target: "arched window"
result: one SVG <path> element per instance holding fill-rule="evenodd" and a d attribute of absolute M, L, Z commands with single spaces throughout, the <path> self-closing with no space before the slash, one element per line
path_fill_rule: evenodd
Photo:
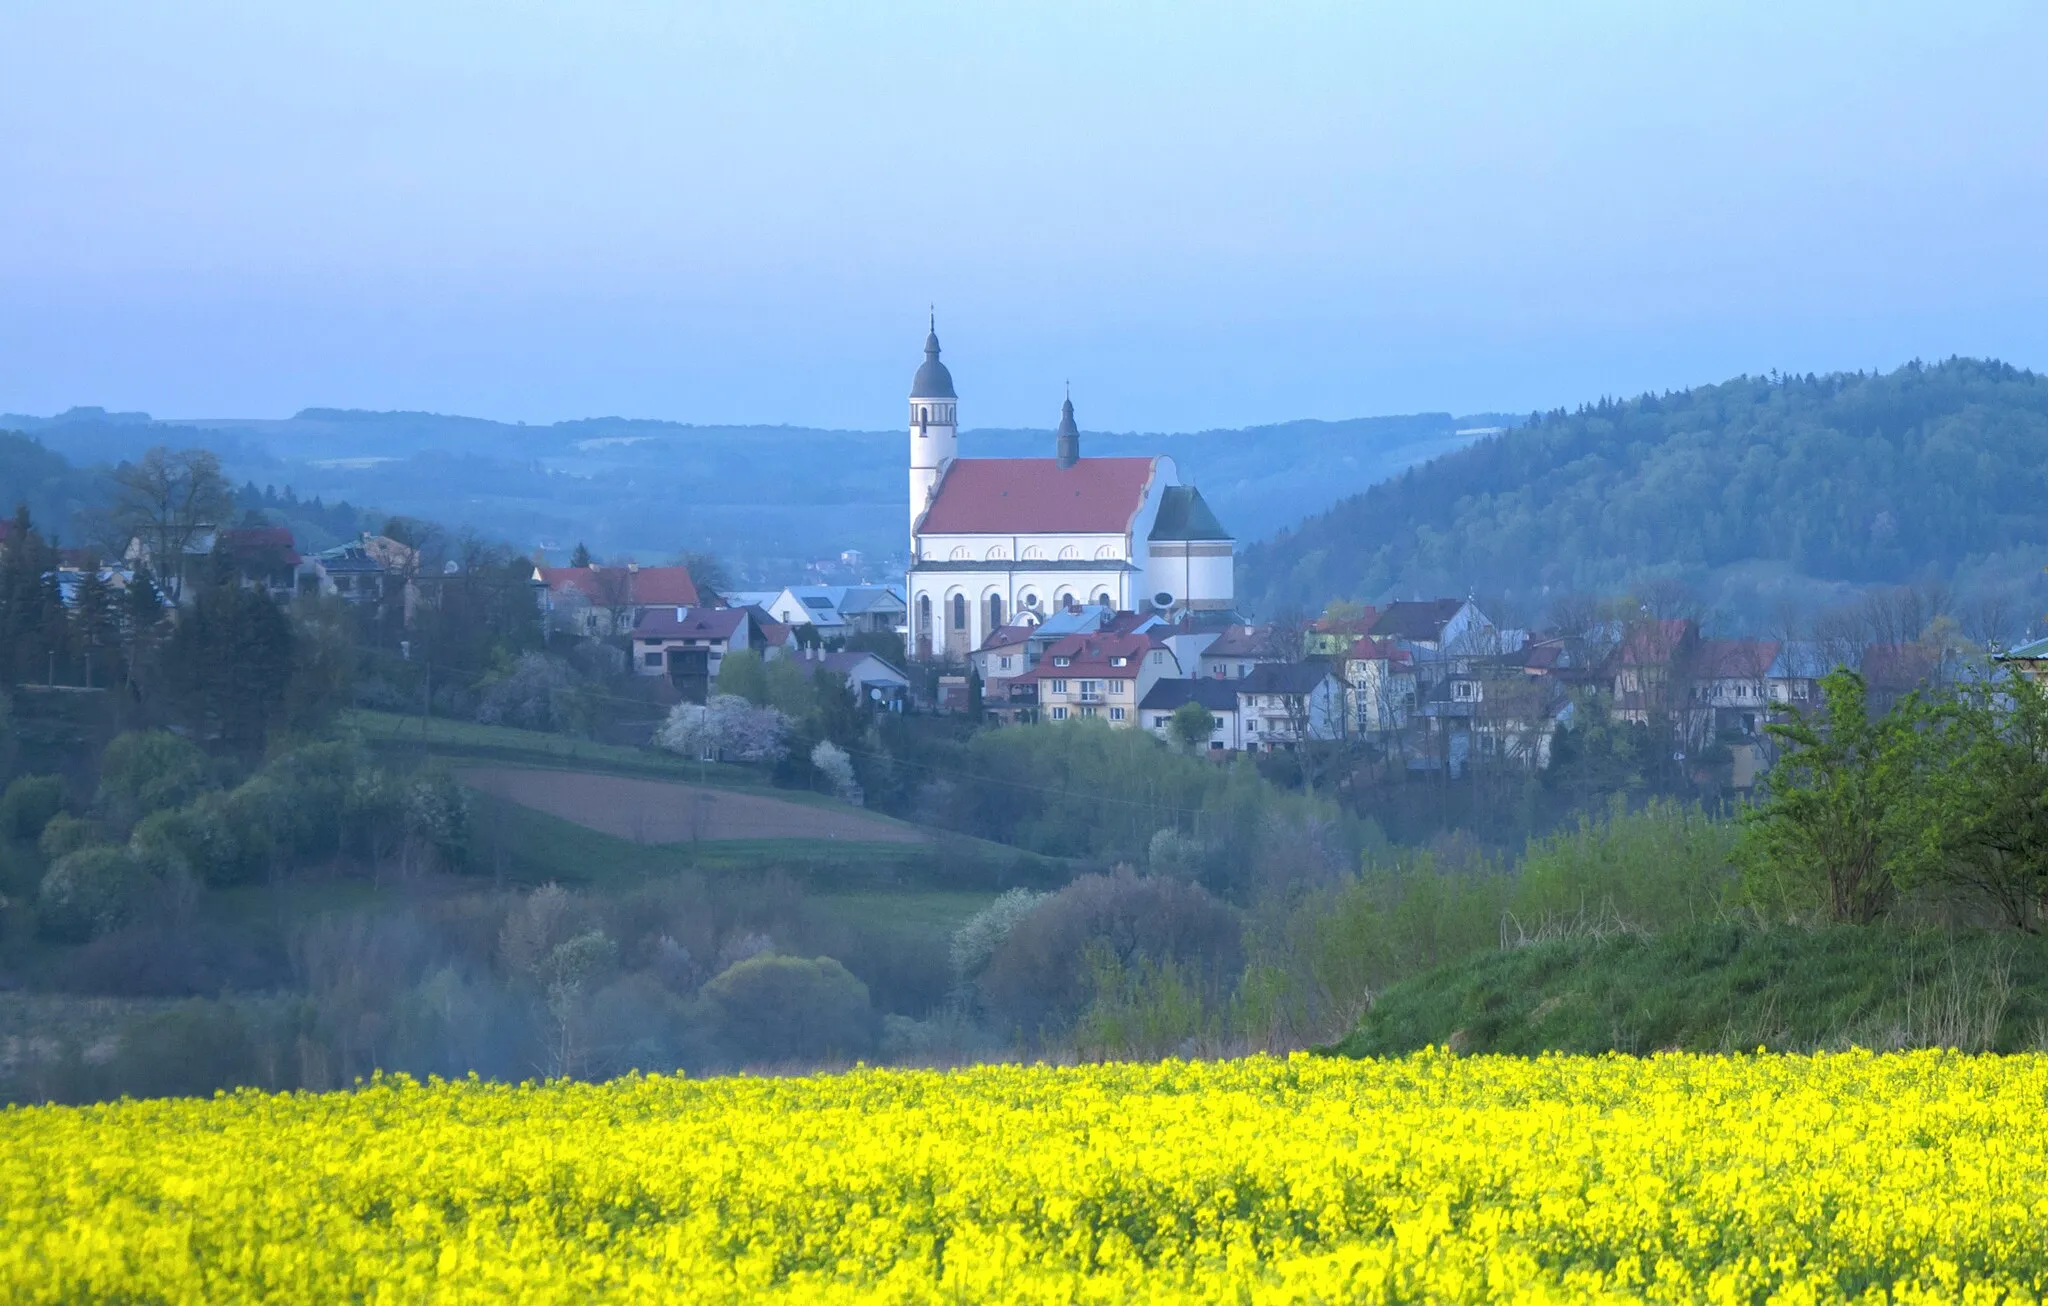
<path fill-rule="evenodd" d="M 1045 556 L 1042 547 L 1035 545 L 1025 546 L 1021 556 L 1026 560 L 1041 560 Z"/>
<path fill-rule="evenodd" d="M 1002 596 L 998 594 L 993 594 L 988 597 L 988 629 L 993 630 L 1000 627 L 1003 623 L 1003 610 L 1004 606 Z"/>
<path fill-rule="evenodd" d="M 1072 594 L 1069 592 L 1061 591 L 1057 597 L 1056 603 L 1057 609 L 1064 610 L 1072 606 L 1074 602 Z"/>
<path fill-rule="evenodd" d="M 1058 556 L 1061 560 L 1076 560 L 1080 557 L 1078 547 L 1068 544 L 1060 549 Z"/>
<path fill-rule="evenodd" d="M 918 634 L 928 638 L 932 630 L 932 607 L 930 595 L 919 595 L 918 606 Z"/>
<path fill-rule="evenodd" d="M 964 594 L 956 593 L 952 598 L 952 629 L 963 632 L 967 627 L 967 603 Z"/>
<path fill-rule="evenodd" d="M 1097 549 L 1094 556 L 1098 560 L 1115 560 L 1119 555 L 1120 549 L 1115 545 L 1103 545 Z"/>
<path fill-rule="evenodd" d="M 1094 600 L 1095 604 L 1101 606 L 1109 606 L 1111 602 L 1110 597 L 1106 591 L 1097 594 Z"/>
<path fill-rule="evenodd" d="M 968 546 L 957 546 L 951 550 L 950 559 L 954 561 L 965 561 L 970 560 L 970 551 Z"/>

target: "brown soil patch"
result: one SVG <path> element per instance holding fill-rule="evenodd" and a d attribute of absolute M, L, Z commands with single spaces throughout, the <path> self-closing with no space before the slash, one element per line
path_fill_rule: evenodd
<path fill-rule="evenodd" d="M 472 788 L 616 837 L 643 844 L 667 844 L 717 840 L 786 839 L 905 843 L 923 842 L 917 832 L 849 808 L 816 807 L 752 793 L 682 783 L 603 774 L 504 767 L 458 769 L 454 777 Z"/>

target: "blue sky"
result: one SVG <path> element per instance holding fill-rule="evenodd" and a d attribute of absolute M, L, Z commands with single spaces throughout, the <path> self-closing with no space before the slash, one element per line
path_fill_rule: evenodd
<path fill-rule="evenodd" d="M 932 301 L 969 424 L 1053 424 L 1064 379 L 1088 428 L 1165 430 L 1421 410 L 1529 409 L 1764 370 L 1877 366 L 1960 351 L 2047 366 L 2048 5 L 2007 5 L 1275 4 L 1005 4 L 243 3 L 10 0 L 0 7 L 0 411 L 47 412 L 82 403 L 184 416 L 280 416 L 307 405 L 426 409 L 534 421 L 590 415 L 886 427 L 897 421 Z"/>

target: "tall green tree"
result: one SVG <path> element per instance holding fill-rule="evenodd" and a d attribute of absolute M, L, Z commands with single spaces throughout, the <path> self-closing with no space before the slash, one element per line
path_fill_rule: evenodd
<path fill-rule="evenodd" d="M 1786 906 L 1816 905 L 1832 922 L 1869 923 L 1887 914 L 1901 887 L 1927 877 L 1940 854 L 1929 830 L 1940 817 L 1931 781 L 1944 746 L 1948 712 L 1915 694 L 1904 697 L 1879 718 L 1869 716 L 1865 680 L 1856 673 L 1840 668 L 1820 681 L 1824 700 L 1818 708 L 1767 727 L 1786 747 L 1769 773 L 1763 800 L 1747 812 L 1738 854 L 1753 894 Z"/>
<path fill-rule="evenodd" d="M 1933 879 L 1984 901 L 2013 929 L 2038 933 L 2048 892 L 2048 692 L 2031 679 L 2017 675 L 1966 689 L 1958 698 L 1952 752 L 1930 775 L 1934 813 L 1927 832 L 1937 851 L 1927 870 Z"/>
<path fill-rule="evenodd" d="M 296 636 L 290 620 L 271 599 L 224 576 L 202 589 L 176 622 L 162 652 L 162 686 L 169 712 L 197 737 L 239 752 L 261 749 L 271 728 L 279 722 L 294 672 Z"/>

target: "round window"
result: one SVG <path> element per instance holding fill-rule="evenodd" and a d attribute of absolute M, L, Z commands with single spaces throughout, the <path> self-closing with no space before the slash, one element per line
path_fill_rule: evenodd
<path fill-rule="evenodd" d="M 1166 608 L 1171 606 L 1173 602 L 1173 596 L 1167 592 L 1162 591 L 1155 594 L 1154 599 L 1155 606 L 1162 608 Z"/>

